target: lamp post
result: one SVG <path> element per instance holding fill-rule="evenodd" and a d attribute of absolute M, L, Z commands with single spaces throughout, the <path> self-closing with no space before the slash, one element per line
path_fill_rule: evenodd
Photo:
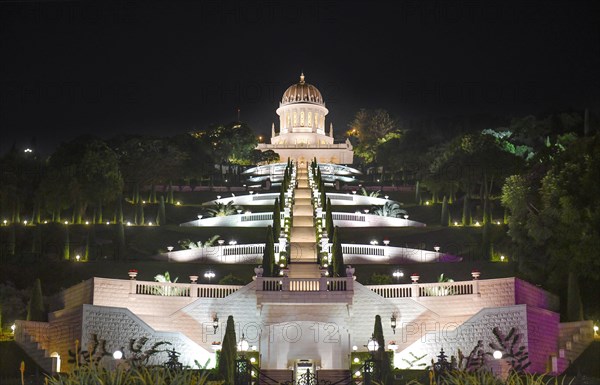
<path fill-rule="evenodd" d="M 235 361 L 236 365 L 235 378 L 235 385 L 249 385 L 251 376 L 250 375 L 250 364 L 245 355 L 249 348 L 249 344 L 245 337 L 244 333 L 242 336 L 237 345 L 237 349 L 240 355 Z"/>
<path fill-rule="evenodd" d="M 169 246 L 167 247 L 168 253 L 168 262 L 170 262 L 171 253 L 174 248 L 173 246 Z"/>
<path fill-rule="evenodd" d="M 377 364 L 375 358 L 375 352 L 379 349 L 379 345 L 373 333 L 372 336 L 369 340 L 366 346 L 371 355 L 369 359 L 365 360 L 364 371 L 364 385 L 371 385 L 373 380 L 376 380 L 375 375 L 377 368 Z"/>
<path fill-rule="evenodd" d="M 208 279 L 210 284 L 212 278 L 213 278 L 217 275 L 211 270 L 208 271 L 204 273 L 204 277 Z"/>
<path fill-rule="evenodd" d="M 402 271 L 398 270 L 397 270 L 395 271 L 394 271 L 392 275 L 396 278 L 397 282 L 404 276 L 404 273 Z"/>

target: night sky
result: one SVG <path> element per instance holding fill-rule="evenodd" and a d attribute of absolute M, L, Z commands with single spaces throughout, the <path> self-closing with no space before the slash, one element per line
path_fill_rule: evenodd
<path fill-rule="evenodd" d="M 479 114 L 498 114 L 507 117 L 583 108 L 600 108 L 600 15 L 593 1 L 402 1 L 381 3 L 316 1 L 303 3 L 270 0 L 256 3 L 246 2 L 197 1 L 153 3 L 145 1 L 96 2 L 62 1 L 0 1 L 0 130 L 0 153 L 5 151 L 14 143 L 23 148 L 35 136 L 39 150 L 48 152 L 60 142 L 88 132 L 106 138 L 122 133 L 170 135 L 234 120 L 240 107 L 242 119 L 259 133 L 269 133 L 281 95 L 304 71 L 307 81 L 319 87 L 330 111 L 328 119 L 340 135 L 358 108 L 384 108 L 402 119 Z"/>

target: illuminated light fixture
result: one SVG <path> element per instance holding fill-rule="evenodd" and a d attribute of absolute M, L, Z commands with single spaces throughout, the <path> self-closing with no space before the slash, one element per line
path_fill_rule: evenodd
<path fill-rule="evenodd" d="M 123 355 L 123 354 L 120 350 L 116 350 L 113 354 L 113 358 L 116 360 L 118 360 L 122 359 Z"/>
<path fill-rule="evenodd" d="M 107 221 L 106 224 L 107 225 L 111 224 Z"/>
<path fill-rule="evenodd" d="M 225 241 L 222 239 L 220 239 L 217 241 L 219 245 L 223 245 Z"/>
<path fill-rule="evenodd" d="M 13 323 L 10 328 L 11 328 L 12 333 L 14 334 L 16 330 L 16 324 Z"/>
<path fill-rule="evenodd" d="M 89 221 L 86 221 L 85 224 L 88 225 L 89 225 Z"/>
<path fill-rule="evenodd" d="M 286 265 L 284 263 L 280 263 L 279 267 L 280 266 L 282 268 Z"/>
<path fill-rule="evenodd" d="M 361 376 L 361 372 L 359 371 L 357 371 L 354 373 L 356 377 L 360 377 Z"/>
<path fill-rule="evenodd" d="M 67 225 L 70 223 L 67 221 L 65 221 L 64 224 Z"/>
<path fill-rule="evenodd" d="M 436 245 L 435 247 L 434 245 L 434 250 L 437 252 L 439 252 L 440 248 L 440 246 Z"/>
<path fill-rule="evenodd" d="M 328 266 L 327 262 L 326 264 L 325 262 L 323 265 L 324 268 L 327 268 Z"/>
<path fill-rule="evenodd" d="M 170 253 L 174 248 L 173 246 L 168 246 L 167 249 Z"/>
<path fill-rule="evenodd" d="M 213 319 L 212 324 L 214 331 L 214 333 L 215 335 L 219 326 L 219 319 L 216 313 L 213 315 Z"/>
<path fill-rule="evenodd" d="M 177 200 L 176 205 L 180 206 L 182 204 L 180 203 L 182 202 L 178 201 Z"/>
<path fill-rule="evenodd" d="M 237 211 L 237 214 L 241 214 L 242 212 L 242 210 L 240 209 L 235 210 Z"/>
<path fill-rule="evenodd" d="M 389 239 L 384 239 L 383 242 L 384 245 L 387 246 L 389 245 L 390 241 Z"/>
<path fill-rule="evenodd" d="M 204 273 L 204 277 L 208 279 L 209 281 L 210 282 L 212 278 L 213 278 L 217 275 L 211 270 L 208 271 Z"/>
<path fill-rule="evenodd" d="M 250 215 L 252 212 L 249 210 L 248 209 L 245 213 L 246 215 Z"/>
<path fill-rule="evenodd" d="M 389 199 L 389 195 L 386 195 L 384 196 L 386 200 Z"/>
<path fill-rule="evenodd" d="M 408 219 L 409 217 L 408 213 L 407 215 L 406 213 L 404 216 L 404 219 Z"/>
<path fill-rule="evenodd" d="M 367 349 L 372 353 L 376 352 L 378 350 L 379 346 L 379 345 L 373 334 L 371 338 L 368 342 L 367 345 Z"/>
<path fill-rule="evenodd" d="M 7 224 L 7 220 L 3 220 L 3 224 L 6 225 Z"/>
<path fill-rule="evenodd" d="M 242 336 L 237 345 L 237 346 L 238 351 L 242 352 L 242 354 L 248 351 L 249 347 L 249 344 L 247 340 L 246 341 L 245 336 L 243 333 Z"/>
<path fill-rule="evenodd" d="M 368 214 L 369 213 L 369 209 L 365 209 L 363 210 L 365 214 Z"/>
<path fill-rule="evenodd" d="M 253 345 L 251 349 L 254 351 L 257 351 L 258 349 L 259 348 L 255 345 Z"/>
<path fill-rule="evenodd" d="M 49 222 L 46 220 L 42 223 L 47 224 Z"/>
<path fill-rule="evenodd" d="M 425 205 L 430 205 L 430 203 L 431 202 L 427 201 L 426 200 Z"/>
<path fill-rule="evenodd" d="M 458 222 L 455 221 L 454 224 L 454 226 L 458 226 Z"/>
<path fill-rule="evenodd" d="M 131 226 L 132 224 L 132 223 L 128 221 L 127 224 L 127 226 Z"/>
<path fill-rule="evenodd" d="M 392 275 L 397 279 L 399 280 L 400 278 L 404 276 L 404 273 L 401 271 L 397 270 L 395 271 L 394 271 Z"/>
<path fill-rule="evenodd" d="M 251 363 L 255 363 L 256 361 L 257 360 L 253 357 L 251 357 L 250 360 Z"/>
<path fill-rule="evenodd" d="M 199 220 L 202 219 L 203 215 L 199 214 L 198 213 L 197 217 Z"/>
<path fill-rule="evenodd" d="M 146 201 L 144 200 L 143 199 L 142 204 L 146 204 Z"/>
<path fill-rule="evenodd" d="M 279 271 L 279 275 L 282 276 L 283 276 L 284 272 L 283 271 Z"/>
<path fill-rule="evenodd" d="M 378 245 L 378 241 L 377 240 L 373 240 L 369 242 L 371 243 L 369 244 L 374 245 Z"/>
<path fill-rule="evenodd" d="M 217 199 L 221 199 L 221 195 L 217 195 Z"/>
<path fill-rule="evenodd" d="M 153 226 L 153 223 L 151 222 L 148 223 L 149 226 Z"/>
<path fill-rule="evenodd" d="M 395 331 L 397 326 L 395 313 L 393 313 L 391 317 L 391 327 L 393 331 L 393 334 L 395 334 Z"/>
<path fill-rule="evenodd" d="M 355 345 L 353 345 L 352 348 L 353 351 L 357 351 L 358 349 L 359 348 Z"/>
<path fill-rule="evenodd" d="M 493 353 L 493 358 L 497 360 L 501 359 L 503 357 L 503 353 L 501 351 L 497 350 L 496 349 Z"/>
<path fill-rule="evenodd" d="M 505 257 L 506 256 L 502 255 L 501 254 L 500 259 L 503 263 L 505 261 Z"/>
<path fill-rule="evenodd" d="M 499 225 L 501 224 L 500 221 L 497 221 L 496 224 Z"/>
<path fill-rule="evenodd" d="M 237 243 L 237 241 L 235 240 L 230 240 L 229 243 L 229 245 L 236 245 Z"/>
<path fill-rule="evenodd" d="M 26 153 L 31 153 L 34 151 L 32 149 L 28 148 L 27 148 L 23 151 Z"/>
<path fill-rule="evenodd" d="M 29 223 L 27 222 L 29 221 L 25 220 L 23 222 L 25 226 Z"/>
<path fill-rule="evenodd" d="M 77 259 L 75 260 L 79 262 L 81 258 L 81 256 L 80 255 L 76 255 L 75 259 Z"/>
<path fill-rule="evenodd" d="M 360 361 L 358 357 L 355 357 L 353 361 L 355 362 L 353 363 L 358 363 Z"/>

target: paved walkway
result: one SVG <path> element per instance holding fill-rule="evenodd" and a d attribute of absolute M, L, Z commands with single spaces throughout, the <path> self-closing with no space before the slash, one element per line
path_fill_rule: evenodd
<path fill-rule="evenodd" d="M 290 246 L 290 263 L 289 267 L 290 271 L 289 276 L 293 278 L 320 278 L 319 267 L 317 263 L 317 248 L 313 209 L 311 198 L 311 193 L 308 187 L 308 172 L 307 168 L 299 168 L 297 172 L 297 187 L 294 191 L 293 224 L 291 231 Z"/>

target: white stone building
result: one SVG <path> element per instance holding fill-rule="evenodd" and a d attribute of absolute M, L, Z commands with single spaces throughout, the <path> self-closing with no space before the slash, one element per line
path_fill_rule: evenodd
<path fill-rule="evenodd" d="M 81 341 L 80 347 L 88 347 L 93 335 L 105 341 L 107 351 L 126 350 L 130 339 L 149 338 L 149 344 L 168 340 L 181 355 L 180 360 L 184 365 L 215 363 L 214 343 L 221 343 L 228 315 L 234 317 L 238 338 L 243 335 L 258 356 L 257 370 L 279 381 L 289 380 L 306 369 L 316 372 L 320 380 L 336 381 L 350 375 L 356 352 L 363 352 L 373 332 L 376 314 L 382 317 L 386 347 L 393 351 L 393 366 L 404 369 L 415 357 L 423 357 L 421 363 L 430 363 L 443 347 L 448 356 L 457 355 L 459 349 L 467 355 L 480 340 L 487 351 L 495 338 L 491 330 L 495 328 L 506 335 L 513 327 L 519 336 L 516 348 L 522 347 L 529 352 L 530 370 L 536 372 L 562 372 L 588 345 L 593 335 L 591 322 L 560 323 L 558 297 L 517 278 L 480 279 L 477 271 L 457 282 L 420 283 L 418 276 L 411 276 L 412 284 L 366 286 L 355 281 L 352 268 L 346 269 L 346 277 L 329 277 L 316 261 L 330 246 L 326 238 L 316 239 L 315 217 L 320 209 L 317 196 L 312 195 L 307 182 L 306 169 L 299 169 L 296 189 L 290 188 L 286 204 L 293 205 L 293 220 L 289 238 L 289 263 L 281 276 L 263 277 L 257 268 L 255 280 L 244 286 L 196 284 L 198 277 L 190 276 L 191 283 L 162 283 L 136 280 L 137 272 L 130 272 L 131 279 L 92 278 L 62 292 L 52 306 L 48 322 L 17 322 L 16 340 L 27 353 L 49 371 L 67 370 L 68 349 L 74 350 L 75 339 Z M 381 250 L 369 257 L 385 257 L 385 252 L 378 248 L 353 247 L 349 254 Z M 507 369 L 505 360 L 488 362 L 497 372 Z M 154 363 L 165 362 L 166 352 L 155 357 Z M 287 238 L 282 234 L 278 247 L 286 246 Z"/>
<path fill-rule="evenodd" d="M 279 154 L 281 160 L 285 161 L 289 158 L 300 163 L 309 161 L 316 157 L 319 163 L 353 164 L 353 147 L 347 139 L 345 143 L 334 144 L 333 125 L 329 123 L 329 129 L 326 133 L 326 117 L 329 111 L 325 106 L 325 102 L 319 90 L 311 84 L 305 82 L 305 77 L 303 73 L 298 83 L 290 86 L 284 93 L 279 107 L 276 111 L 279 117 L 279 132 L 275 133 L 275 125 L 273 124 L 270 144 L 260 143 L 257 148 L 262 151 L 271 150 Z"/>

